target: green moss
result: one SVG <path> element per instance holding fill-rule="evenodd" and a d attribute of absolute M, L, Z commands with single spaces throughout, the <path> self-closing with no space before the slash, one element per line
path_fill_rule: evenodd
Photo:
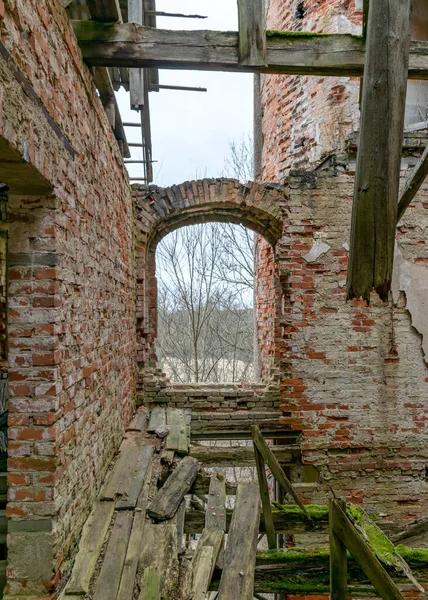
<path fill-rule="evenodd" d="M 404 545 L 397 545 L 396 548 L 397 553 L 408 563 L 415 563 L 428 564 L 428 548 L 410 548 Z"/>
<path fill-rule="evenodd" d="M 328 520 L 328 516 L 329 510 L 328 506 L 324 505 L 304 505 L 307 511 L 312 520 Z M 283 505 L 279 503 L 274 501 L 272 504 L 272 512 L 281 512 L 290 515 L 298 515 L 305 519 L 305 514 L 302 510 L 298 505 L 290 504 Z"/>
<path fill-rule="evenodd" d="M 323 33 L 311 32 L 293 31 L 289 31 L 267 30 L 266 35 L 268 39 L 300 39 L 305 40 L 330 37 L 338 34 Z M 364 39 L 362 35 L 347 34 L 351 38 L 357 39 L 359 40 Z"/>
<path fill-rule="evenodd" d="M 290 563 L 302 561 L 302 559 L 308 560 L 324 559 L 329 558 L 330 552 L 328 548 L 313 548 L 306 550 L 289 550 L 285 551 L 281 549 L 269 550 L 261 550 L 257 551 L 257 560 L 258 564 L 277 564 Z"/>

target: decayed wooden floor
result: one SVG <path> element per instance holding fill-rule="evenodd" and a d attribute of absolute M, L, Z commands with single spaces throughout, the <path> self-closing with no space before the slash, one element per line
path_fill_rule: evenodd
<path fill-rule="evenodd" d="M 237 487 L 227 482 L 221 473 L 210 474 L 203 471 L 202 466 L 256 465 L 252 446 L 206 446 L 190 442 L 191 415 L 178 410 L 157 406 L 148 411 L 140 408 L 128 428 L 119 453 L 84 528 L 71 573 L 60 595 L 61 600 L 75 600 L 87 597 L 96 600 L 205 600 L 216 568 L 219 600 L 253 599 L 257 543 L 260 527 L 260 496 L 258 484 L 242 480 Z M 297 446 L 283 446 L 275 447 L 276 458 L 283 464 L 295 461 L 299 454 Z M 236 495 L 235 510 L 226 510 L 226 497 L 231 494 Z M 189 552 L 189 535 L 202 534 Z"/>

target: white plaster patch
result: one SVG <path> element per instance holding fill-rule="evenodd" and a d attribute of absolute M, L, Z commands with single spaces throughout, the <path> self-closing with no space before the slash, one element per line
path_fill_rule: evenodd
<path fill-rule="evenodd" d="M 350 248 L 348 243 L 345 243 L 341 246 L 348 252 L 349 252 Z"/>
<path fill-rule="evenodd" d="M 424 355 L 425 362 L 428 362 L 428 321 L 427 316 L 428 312 L 428 268 L 424 265 L 411 263 L 404 258 L 396 244 L 394 260 L 394 266 L 392 284 L 393 301 L 398 302 L 400 291 L 404 292 L 406 296 L 406 307 L 410 314 L 412 325 L 422 336 L 422 348 Z"/>
<path fill-rule="evenodd" d="M 314 262 L 323 254 L 327 253 L 331 248 L 327 243 L 322 242 L 320 243 L 315 243 L 307 254 L 302 257 L 307 262 Z"/>

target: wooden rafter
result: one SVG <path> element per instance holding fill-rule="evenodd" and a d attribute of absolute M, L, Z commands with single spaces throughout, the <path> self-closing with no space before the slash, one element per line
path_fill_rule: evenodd
<path fill-rule="evenodd" d="M 278 34 L 267 32 L 267 44 L 266 66 L 251 66 L 239 64 L 238 47 L 238 33 L 211 31 L 175 31 L 147 28 L 130 23 L 118 24 L 106 24 L 89 21 L 74 21 L 73 26 L 85 59 L 90 65 L 152 67 L 176 69 L 279 73 L 301 75 L 332 76 L 363 76 L 365 56 L 365 43 L 362 37 L 348 34 L 324 34 L 285 32 Z M 428 79 L 428 42 L 411 42 L 409 79 Z"/>
<path fill-rule="evenodd" d="M 375 289 L 383 301 L 388 299 L 392 276 L 400 172 L 411 30 L 411 0 L 379 0 L 370 3 L 367 32 L 365 69 L 361 111 L 360 139 L 358 147 L 352 219 L 349 265 L 347 285 L 347 299 L 363 298 L 369 303 L 371 290 Z"/>

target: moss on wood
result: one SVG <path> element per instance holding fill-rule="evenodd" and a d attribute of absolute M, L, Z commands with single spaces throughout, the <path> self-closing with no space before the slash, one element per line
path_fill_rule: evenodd
<path fill-rule="evenodd" d="M 304 505 L 307 511 L 312 520 L 316 521 L 321 520 L 325 521 L 328 520 L 328 515 L 329 511 L 328 506 L 324 505 Z M 298 515 L 303 517 L 301 518 L 305 518 L 305 513 L 297 505 L 293 504 L 286 504 L 284 505 L 274 501 L 272 504 L 272 513 L 279 512 L 291 515 Z"/>

